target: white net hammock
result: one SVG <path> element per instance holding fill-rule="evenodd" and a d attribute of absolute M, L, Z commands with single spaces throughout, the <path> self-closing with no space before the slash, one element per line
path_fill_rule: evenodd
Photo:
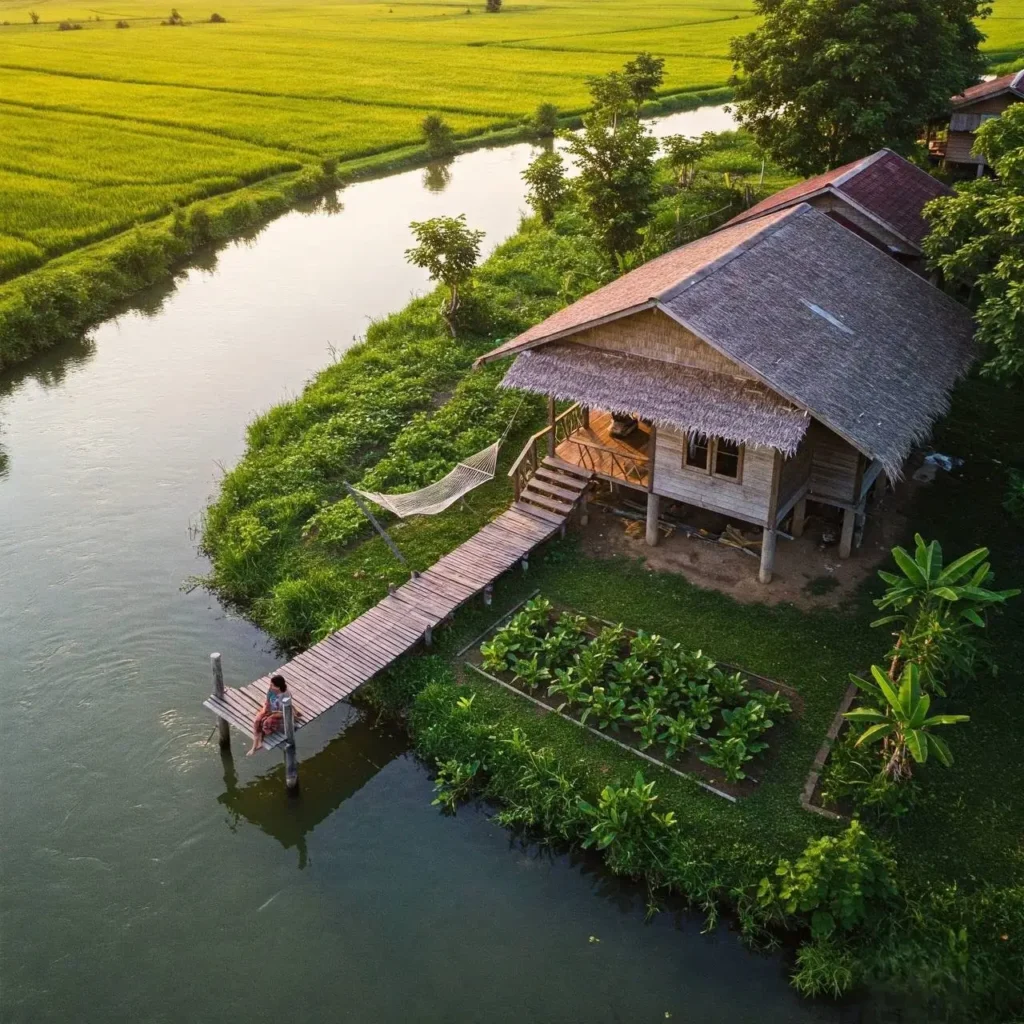
<path fill-rule="evenodd" d="M 495 477 L 498 453 L 503 437 L 488 447 L 460 462 L 442 479 L 419 490 L 397 494 L 387 494 L 352 488 L 360 495 L 401 518 L 417 515 L 433 515 L 445 510 L 470 491 Z"/>

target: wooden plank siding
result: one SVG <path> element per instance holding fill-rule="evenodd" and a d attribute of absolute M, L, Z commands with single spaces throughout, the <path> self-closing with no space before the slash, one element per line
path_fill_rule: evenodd
<path fill-rule="evenodd" d="M 745 445 L 741 480 L 736 481 L 710 475 L 682 465 L 685 434 L 662 426 L 657 433 L 654 469 L 654 492 L 659 495 L 726 515 L 732 516 L 757 525 L 766 525 L 772 496 L 775 450 L 767 447 Z"/>
<path fill-rule="evenodd" d="M 808 488 L 810 483 L 813 452 L 811 444 L 805 434 L 796 454 L 792 457 L 783 460 L 781 467 L 778 502 L 778 508 L 782 509 L 786 508 L 797 493 Z"/>
<path fill-rule="evenodd" d="M 863 457 L 854 447 L 815 420 L 809 429 L 804 443 L 810 445 L 812 452 L 812 462 L 810 478 L 810 496 L 813 500 L 834 501 L 843 504 L 855 503 L 858 499 L 858 488 Z"/>

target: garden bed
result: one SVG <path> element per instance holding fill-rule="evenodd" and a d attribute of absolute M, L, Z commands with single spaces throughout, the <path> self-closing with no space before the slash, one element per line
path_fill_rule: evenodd
<path fill-rule="evenodd" d="M 466 666 L 633 753 L 733 801 L 751 793 L 770 770 L 775 756 L 803 709 L 797 691 L 776 681 L 712 659 L 660 637 L 556 607 L 543 598 L 535 598 L 506 623 L 497 623 L 468 654 Z"/>

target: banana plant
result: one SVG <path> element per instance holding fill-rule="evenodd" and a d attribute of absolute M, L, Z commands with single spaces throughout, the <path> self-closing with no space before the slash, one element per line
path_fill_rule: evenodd
<path fill-rule="evenodd" d="M 878 707 L 859 707 L 845 713 L 847 720 L 868 725 L 855 742 L 855 747 L 881 741 L 886 757 L 883 773 L 894 781 L 903 781 L 911 776 L 913 763 L 925 763 L 931 753 L 945 766 L 950 766 L 954 760 L 946 742 L 931 731 L 936 727 L 968 721 L 968 715 L 929 715 L 931 699 L 920 687 L 920 667 L 912 662 L 904 666 L 898 689 L 878 665 L 871 666 L 873 682 L 851 675 L 851 680 L 877 703 Z"/>
<path fill-rule="evenodd" d="M 1020 593 L 1019 589 L 996 591 L 983 586 L 993 578 L 987 558 L 990 550 L 981 546 L 944 566 L 942 548 L 936 540 L 926 544 L 920 534 L 916 534 L 914 556 L 898 545 L 891 551 L 902 575 L 881 571 L 879 575 L 888 585 L 886 592 L 873 603 L 881 610 L 892 609 L 896 613 L 878 620 L 871 625 L 881 625 L 895 621 L 904 621 L 914 614 L 906 611 L 914 606 L 924 612 L 946 603 L 956 605 L 955 614 L 982 628 L 985 624 L 982 613 L 987 606 L 1002 603 Z"/>

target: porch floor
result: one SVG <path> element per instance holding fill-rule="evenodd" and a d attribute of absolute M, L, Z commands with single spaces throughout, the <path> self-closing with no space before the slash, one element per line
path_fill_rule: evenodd
<path fill-rule="evenodd" d="M 613 423 L 611 414 L 605 411 L 592 409 L 589 416 L 589 426 L 576 429 L 557 445 L 556 454 L 563 461 L 590 470 L 600 477 L 643 490 L 647 490 L 649 478 L 648 446 L 650 438 L 650 429 L 640 423 L 627 438 L 615 438 L 610 434 Z"/>

